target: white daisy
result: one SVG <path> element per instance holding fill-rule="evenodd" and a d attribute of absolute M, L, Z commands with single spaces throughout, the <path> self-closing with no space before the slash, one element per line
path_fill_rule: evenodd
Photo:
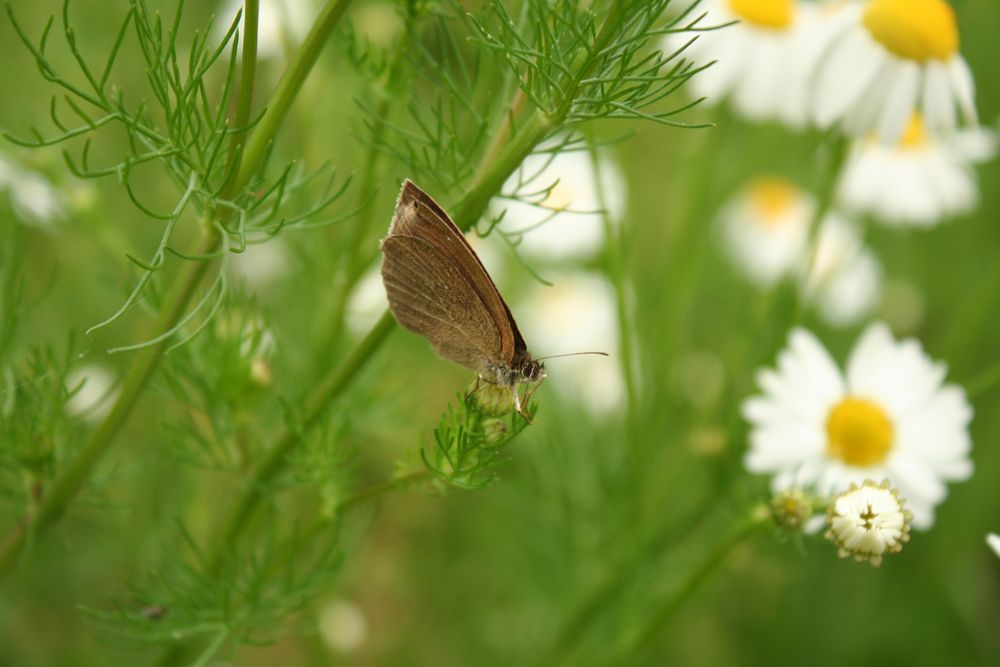
<path fill-rule="evenodd" d="M 869 0 L 863 3 L 850 3 L 840 11 L 845 18 L 819 62 L 814 81 L 814 114 L 817 122 L 825 128 L 839 121 L 850 135 L 864 137 L 873 132 L 890 145 L 900 140 L 911 114 L 921 111 L 929 130 L 952 130 L 957 124 L 956 106 L 967 123 L 976 123 L 973 76 L 966 62 L 959 53 L 959 35 L 953 9 L 943 0 Z"/>
<path fill-rule="evenodd" d="M 830 527 L 825 536 L 837 545 L 840 558 L 853 557 L 859 561 L 869 560 L 873 566 L 880 566 L 884 554 L 899 552 L 905 542 L 909 541 L 909 532 L 912 515 L 905 507 L 905 500 L 899 497 L 899 491 L 891 487 L 888 479 L 879 484 L 867 478 L 860 486 L 852 483 L 848 489 L 833 499 L 829 513 Z"/>
<path fill-rule="evenodd" d="M 806 245 L 809 224 L 815 209 L 815 203 L 810 196 L 788 180 L 776 177 L 763 177 L 752 182 L 723 207 L 719 217 L 726 247 L 735 266 L 751 281 L 761 287 L 770 287 L 799 267 Z"/>
<path fill-rule="evenodd" d="M 553 286 L 537 285 L 512 307 L 522 333 L 530 343 L 533 355 L 544 356 L 587 351 L 607 352 L 611 357 L 587 355 L 558 360 L 558 369 L 549 373 L 546 383 L 567 396 L 582 400 L 595 412 L 610 413 L 620 408 L 625 398 L 625 385 L 620 366 L 617 302 L 614 291 L 606 279 L 596 273 L 568 272 L 550 276 Z"/>
<path fill-rule="evenodd" d="M 816 305 L 820 314 L 826 322 L 834 326 L 843 327 L 855 324 L 867 316 L 879 302 L 882 288 L 882 272 L 880 264 L 873 254 L 863 243 L 857 227 L 849 221 L 835 214 L 830 214 L 824 219 L 816 239 L 816 247 L 803 283 L 805 298 Z"/>
<path fill-rule="evenodd" d="M 104 365 L 90 364 L 69 371 L 65 380 L 65 388 L 73 393 L 66 402 L 65 409 L 69 415 L 80 417 L 91 423 L 100 422 L 110 413 L 118 393 L 114 376 Z"/>
<path fill-rule="evenodd" d="M 997 140 L 995 132 L 985 129 L 973 128 L 932 136 L 926 131 L 921 115 L 913 115 L 899 142 L 889 146 L 873 137 L 857 141 L 853 147 L 842 174 L 838 190 L 839 200 L 845 208 L 861 213 L 871 214 L 876 220 L 891 226 L 932 227 L 945 218 L 971 212 L 978 205 L 979 196 L 974 163 L 989 160 L 996 154 Z"/>
<path fill-rule="evenodd" d="M 752 397 L 743 404 L 743 414 L 752 425 L 745 465 L 752 472 L 773 474 L 773 488 L 814 488 L 818 494 L 832 495 L 868 478 L 887 478 L 906 496 L 917 528 L 926 528 L 933 524 L 934 507 L 947 497 L 946 482 L 964 480 L 971 475 L 969 423 L 973 412 L 961 387 L 944 383 L 945 365 L 931 361 L 915 340 L 895 341 L 884 323 L 870 325 L 859 338 L 843 374 L 818 340 L 811 333 L 798 328 L 791 333 L 788 347 L 779 355 L 777 368 L 761 370 L 756 379 L 764 394 Z"/>
<path fill-rule="evenodd" d="M 689 83 L 695 96 L 706 98 L 706 103 L 714 105 L 728 98 L 737 112 L 751 120 L 759 121 L 776 119 L 796 127 L 802 125 L 806 115 L 804 94 L 807 66 L 815 57 L 817 41 L 810 27 L 818 21 L 819 10 L 810 4 L 793 0 L 704 0 L 693 9 L 692 16 L 706 15 L 697 24 L 701 29 L 738 22 L 723 28 L 698 33 L 695 41 L 683 51 L 683 56 L 698 66 L 711 65 L 693 76 Z M 664 43 L 664 50 L 671 54 L 691 40 L 691 33 L 684 32 L 668 36 Z"/>
<path fill-rule="evenodd" d="M 500 225 L 504 232 L 522 238 L 518 249 L 531 259 L 552 260 L 582 259 L 594 255 L 603 245 L 605 238 L 604 209 L 611 220 L 620 220 L 623 215 L 626 195 L 625 181 L 619 169 L 610 159 L 602 156 L 596 169 L 590 151 L 569 151 L 556 154 L 535 154 L 526 159 L 504 186 L 504 193 L 510 196 L 519 196 L 521 200 L 502 200 L 499 205 L 507 210 Z M 604 207 L 599 195 L 604 192 Z"/>

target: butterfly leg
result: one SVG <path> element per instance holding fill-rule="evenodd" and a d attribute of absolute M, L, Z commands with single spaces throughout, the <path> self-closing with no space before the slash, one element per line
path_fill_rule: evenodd
<path fill-rule="evenodd" d="M 530 400 L 533 395 L 544 381 L 546 377 L 543 375 L 526 393 L 524 402 L 526 407 L 530 404 Z"/>
<path fill-rule="evenodd" d="M 467 400 L 473 396 L 480 388 L 485 380 L 479 375 L 477 375 L 475 385 L 469 392 L 465 394 L 465 400 Z"/>
<path fill-rule="evenodd" d="M 515 406 L 517 413 L 523 417 L 528 424 L 533 423 L 528 413 L 524 410 L 524 406 L 521 401 L 516 384 L 512 389 Z"/>

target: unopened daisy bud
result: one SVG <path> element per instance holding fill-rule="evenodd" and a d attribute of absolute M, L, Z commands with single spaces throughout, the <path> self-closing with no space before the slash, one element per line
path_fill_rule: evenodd
<path fill-rule="evenodd" d="M 781 528 L 790 532 L 801 532 L 816 509 L 813 499 L 799 488 L 793 488 L 787 490 L 779 491 L 773 496 L 769 504 L 770 514 L 775 523 Z"/>
<path fill-rule="evenodd" d="M 912 514 L 904 508 L 905 500 L 900 498 L 898 490 L 891 487 L 889 481 L 885 480 L 879 484 L 867 478 L 860 486 L 853 484 L 844 492 L 833 499 L 829 513 L 830 528 L 825 535 L 838 547 L 838 555 L 843 558 L 850 556 L 859 561 L 869 560 L 875 567 L 881 564 L 883 554 L 899 552 L 908 540 Z"/>
<path fill-rule="evenodd" d="M 486 443 L 490 445 L 497 445 L 507 438 L 509 429 L 506 420 L 499 418 L 489 418 L 483 421 L 483 430 L 485 434 Z"/>
<path fill-rule="evenodd" d="M 509 388 L 503 387 L 497 384 L 488 384 L 479 380 L 479 387 L 471 389 L 473 400 L 481 412 L 489 416 L 499 417 L 509 414 L 514 408 L 513 395 Z"/>

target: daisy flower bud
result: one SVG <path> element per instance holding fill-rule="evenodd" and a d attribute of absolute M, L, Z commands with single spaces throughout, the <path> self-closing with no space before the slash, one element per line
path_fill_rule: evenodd
<path fill-rule="evenodd" d="M 479 379 L 470 390 L 474 402 L 481 412 L 488 416 L 501 417 L 509 414 L 514 408 L 513 394 L 509 388 L 494 384 L 489 384 Z"/>
<path fill-rule="evenodd" d="M 769 504 L 771 516 L 775 523 L 781 528 L 789 532 L 799 532 L 803 531 L 807 523 L 812 516 L 816 508 L 813 498 L 797 487 L 785 490 L 779 491 L 774 494 Z"/>
<path fill-rule="evenodd" d="M 861 485 L 853 484 L 844 492 L 834 498 L 829 511 L 830 527 L 825 536 L 838 547 L 838 554 L 841 558 L 852 557 L 859 561 L 869 561 L 874 566 L 880 566 L 884 553 L 897 553 L 908 540 L 912 515 L 904 506 L 906 501 L 899 497 L 899 491 L 891 487 L 888 479 L 879 484 L 867 478 Z"/>

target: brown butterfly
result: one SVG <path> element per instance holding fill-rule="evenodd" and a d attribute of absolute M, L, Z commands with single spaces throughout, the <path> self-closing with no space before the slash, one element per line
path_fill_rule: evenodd
<path fill-rule="evenodd" d="M 532 358 L 507 306 L 480 260 L 461 232 L 439 205 L 411 181 L 404 180 L 388 235 L 381 243 L 383 258 L 381 272 L 390 308 L 397 321 L 406 328 L 427 338 L 438 355 L 477 372 L 483 381 L 512 389 L 517 412 L 528 419 L 516 387 L 520 384 L 540 382 L 546 375 L 543 364 Z"/>

